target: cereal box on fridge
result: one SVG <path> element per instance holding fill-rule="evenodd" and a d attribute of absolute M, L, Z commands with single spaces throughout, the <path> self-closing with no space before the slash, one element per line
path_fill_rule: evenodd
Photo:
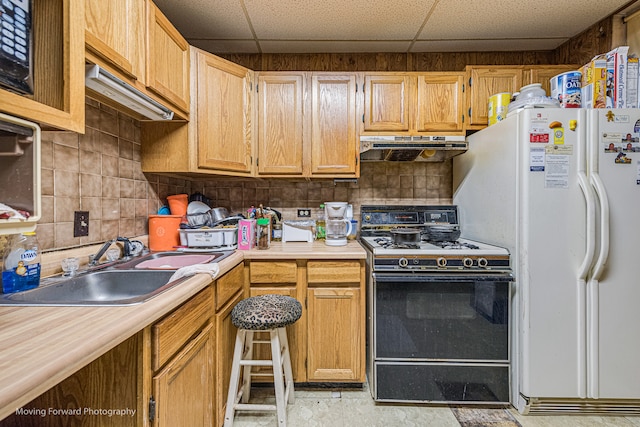
<path fill-rule="evenodd" d="M 582 108 L 607 108 L 606 90 L 607 64 L 605 55 L 598 55 L 588 63 L 581 67 L 582 79 Z M 612 99 L 609 104 L 612 105 Z"/>
<path fill-rule="evenodd" d="M 634 54 L 629 54 L 627 62 L 627 101 L 626 99 L 627 108 L 638 108 L 638 96 L 639 62 L 639 58 Z"/>
<path fill-rule="evenodd" d="M 607 94 L 611 93 L 611 97 L 613 101 L 613 105 L 607 105 L 607 107 L 616 108 L 626 108 L 627 72 L 627 57 L 629 46 L 621 46 L 612 50 L 606 54 L 607 62 Z"/>

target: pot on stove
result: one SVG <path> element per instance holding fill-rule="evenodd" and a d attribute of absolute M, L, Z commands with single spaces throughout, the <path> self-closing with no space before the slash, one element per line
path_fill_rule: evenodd
<path fill-rule="evenodd" d="M 421 239 L 421 234 L 420 230 L 416 230 L 407 228 L 397 228 L 391 230 L 391 233 L 394 245 L 403 246 L 419 246 Z"/>

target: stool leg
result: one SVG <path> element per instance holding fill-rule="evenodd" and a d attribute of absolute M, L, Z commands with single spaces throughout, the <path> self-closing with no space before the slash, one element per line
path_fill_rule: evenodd
<path fill-rule="evenodd" d="M 243 370 L 242 394 L 241 399 L 241 403 L 248 403 L 250 398 L 251 382 L 252 373 L 251 375 L 252 365 L 244 365 Z M 245 337 L 244 354 L 243 360 L 253 360 L 253 347 L 254 331 L 248 330 L 247 329 Z"/>
<path fill-rule="evenodd" d="M 282 427 L 286 427 L 286 410 L 285 391 L 283 375 L 281 352 L 281 346 L 278 329 L 272 329 L 270 332 L 273 369 L 273 375 L 276 398 L 276 408 L 278 421 L 278 425 Z"/>
<path fill-rule="evenodd" d="M 286 328 L 279 328 L 278 331 L 281 344 L 283 351 L 283 363 L 285 379 L 285 385 L 286 383 L 285 391 L 289 390 L 288 393 L 288 403 L 295 403 L 294 386 L 291 363 L 290 354 L 287 335 Z"/>
<path fill-rule="evenodd" d="M 247 331 L 240 328 L 237 332 L 232 364 L 230 381 L 225 416 L 224 427 L 231 427 L 233 424 L 235 409 L 235 405 L 238 392 L 238 388 L 240 376 L 240 370 L 241 368 L 240 363 L 244 349 L 246 333 Z"/>

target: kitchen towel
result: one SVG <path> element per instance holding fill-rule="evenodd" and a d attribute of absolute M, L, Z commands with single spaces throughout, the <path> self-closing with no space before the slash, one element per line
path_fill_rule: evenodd
<path fill-rule="evenodd" d="M 180 268 L 173 274 L 169 280 L 169 282 L 180 279 L 180 278 L 192 276 L 199 273 L 205 273 L 210 274 L 212 279 L 216 278 L 219 272 L 219 267 L 217 263 L 213 263 L 209 264 L 199 264 L 191 265 Z"/>

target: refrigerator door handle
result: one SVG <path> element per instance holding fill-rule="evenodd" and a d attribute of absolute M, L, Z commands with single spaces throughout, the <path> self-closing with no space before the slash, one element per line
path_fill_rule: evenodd
<path fill-rule="evenodd" d="M 604 268 L 608 258 L 609 250 L 609 205 L 607 193 L 604 185 L 598 173 L 593 171 L 591 175 L 591 183 L 595 191 L 599 201 L 600 213 L 600 245 L 598 258 L 592 270 L 591 279 L 599 281 L 603 273 Z"/>
<path fill-rule="evenodd" d="M 597 201 L 592 188 L 584 171 L 579 171 L 577 179 L 586 201 L 586 245 L 584 257 L 577 273 L 577 279 L 582 282 L 586 282 L 587 276 L 594 261 L 596 241 L 596 207 Z"/>

